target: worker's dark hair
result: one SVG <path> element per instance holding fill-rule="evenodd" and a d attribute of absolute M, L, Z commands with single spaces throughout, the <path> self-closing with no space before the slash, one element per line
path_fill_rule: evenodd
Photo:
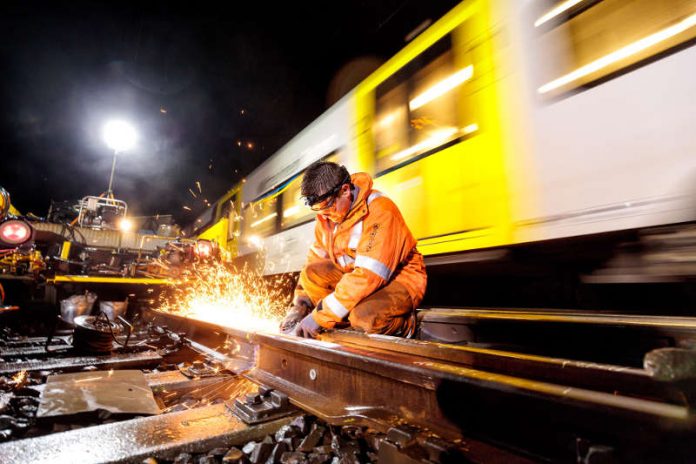
<path fill-rule="evenodd" d="M 311 205 L 321 201 L 332 193 L 335 194 L 343 184 L 350 183 L 350 176 L 347 169 L 343 166 L 329 161 L 317 161 L 309 166 L 306 170 L 301 185 L 301 195 L 304 197 L 307 204 Z"/>

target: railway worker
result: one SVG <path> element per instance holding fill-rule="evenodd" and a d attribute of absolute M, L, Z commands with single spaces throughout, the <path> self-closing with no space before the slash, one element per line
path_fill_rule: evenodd
<path fill-rule="evenodd" d="M 387 197 L 372 189 L 373 181 L 368 173 L 359 173 L 350 175 L 345 167 L 331 162 L 319 161 L 308 167 L 302 180 L 301 193 L 309 207 L 318 213 L 315 225 L 315 241 L 310 250 L 295 291 L 294 304 L 281 324 L 282 332 L 313 338 L 323 329 L 341 328 L 350 326 L 361 331 L 407 337 L 414 335 L 416 322 L 415 309 L 422 299 L 426 288 L 426 275 L 423 257 L 416 248 L 416 242 L 396 205 Z"/>

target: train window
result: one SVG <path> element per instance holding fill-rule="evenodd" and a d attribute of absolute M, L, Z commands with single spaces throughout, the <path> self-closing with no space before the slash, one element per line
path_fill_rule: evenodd
<path fill-rule="evenodd" d="M 417 146 L 423 146 L 418 150 L 424 150 L 445 142 L 456 132 L 457 121 L 456 102 L 459 98 L 457 87 L 453 86 L 451 90 L 443 92 L 449 86 L 448 82 L 456 75 L 451 51 L 448 51 L 414 74 L 411 94 L 413 95 L 408 104 L 410 110 L 411 142 Z M 470 68 L 464 68 L 463 74 L 467 74 Z M 436 96 L 441 92 L 443 96 Z M 471 76 L 463 76 L 468 79 Z"/>
<path fill-rule="evenodd" d="M 228 240 L 235 240 L 239 235 L 239 229 L 241 217 L 238 212 L 238 204 L 237 206 L 238 195 L 236 194 L 226 200 L 222 210 L 222 217 L 227 217 L 228 221 Z"/>
<path fill-rule="evenodd" d="M 300 191 L 302 176 L 295 178 L 282 194 L 282 206 L 281 229 L 287 229 L 314 219 L 315 215 L 302 201 Z"/>
<path fill-rule="evenodd" d="M 248 237 L 253 236 L 264 237 L 275 233 L 278 213 L 277 211 L 278 197 L 273 197 L 248 205 L 243 212 L 244 236 Z"/>
<path fill-rule="evenodd" d="M 378 99 L 378 109 L 375 120 L 375 139 L 378 162 L 381 166 L 387 164 L 385 160 L 389 156 L 404 150 L 409 146 L 409 116 L 406 105 L 407 97 L 407 88 L 406 83 L 404 83 L 388 91 Z"/>
<path fill-rule="evenodd" d="M 671 0 L 665 1 L 643 0 L 597 0 L 581 2 L 551 2 L 548 9 L 535 20 L 534 27 L 542 31 L 542 38 L 546 49 L 555 52 L 556 63 L 545 72 L 538 90 L 541 95 L 558 95 L 580 87 L 598 83 L 632 69 L 657 57 L 696 37 L 696 0 Z M 564 43 L 569 39 L 570 43 L 567 49 L 559 49 L 557 44 Z M 563 7 L 569 3 L 578 4 L 566 11 Z"/>
<path fill-rule="evenodd" d="M 196 235 L 213 222 L 214 211 L 214 207 L 209 207 L 194 221 L 193 228 L 193 235 Z"/>
<path fill-rule="evenodd" d="M 226 199 L 225 200 L 224 198 L 220 206 L 220 211 L 219 218 L 228 217 L 229 217 L 231 210 L 233 209 L 234 197 Z"/>
<path fill-rule="evenodd" d="M 382 174 L 447 144 L 452 141 L 475 131 L 474 126 L 465 122 L 468 115 L 461 114 L 461 103 L 466 94 L 464 88 L 474 75 L 473 53 L 460 53 L 464 60 L 455 60 L 452 45 L 452 38 L 449 34 L 420 55 L 392 77 L 377 87 L 374 132 L 378 174 Z"/>

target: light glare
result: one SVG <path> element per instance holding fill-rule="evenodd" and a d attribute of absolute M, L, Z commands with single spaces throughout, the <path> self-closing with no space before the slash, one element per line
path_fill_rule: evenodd
<path fill-rule="evenodd" d="M 263 223 L 268 221 L 277 216 L 277 212 L 274 212 L 256 221 L 251 224 L 250 225 L 251 228 L 254 228 Z"/>
<path fill-rule="evenodd" d="M 104 141 L 108 147 L 117 152 L 121 152 L 131 149 L 135 144 L 137 139 L 137 135 L 134 128 L 131 125 L 124 121 L 118 120 L 113 120 L 106 123 L 103 128 L 102 134 Z"/>
<path fill-rule="evenodd" d="M 470 79 L 473 75 L 473 65 L 469 65 L 435 84 L 409 102 L 409 107 L 411 111 L 415 110 L 450 91 L 464 82 Z"/>
<path fill-rule="evenodd" d="M 295 205 L 286 209 L 283 213 L 283 217 L 286 218 L 297 214 L 300 210 L 299 211 L 299 206 Z"/>
<path fill-rule="evenodd" d="M 398 161 L 414 154 L 434 147 L 444 142 L 459 131 L 453 127 L 443 128 L 434 132 L 426 139 L 418 143 L 391 156 L 392 161 Z"/>
<path fill-rule="evenodd" d="M 124 232 L 128 232 L 132 230 L 133 226 L 133 224 L 131 220 L 127 218 L 122 218 L 119 222 L 119 229 Z"/>
<path fill-rule="evenodd" d="M 567 0 L 556 6 L 543 15 L 535 21 L 534 26 L 538 27 L 556 17 L 571 8 L 586 0 Z"/>

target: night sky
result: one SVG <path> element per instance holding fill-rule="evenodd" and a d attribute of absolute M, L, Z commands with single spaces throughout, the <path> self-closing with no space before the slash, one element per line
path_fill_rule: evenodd
<path fill-rule="evenodd" d="M 59 1 L 4 1 L 0 7 L 0 185 L 10 192 L 13 202 L 23 213 L 46 214 L 51 199 L 75 201 L 84 195 L 97 195 L 106 191 L 112 158 L 101 138 L 101 125 L 113 116 L 131 121 L 139 133 L 138 148 L 118 156 L 114 185 L 116 197 L 126 200 L 134 214 L 174 214 L 179 223 L 189 222 L 204 208 L 202 198 L 213 201 L 300 131 L 377 64 L 405 46 L 404 37 L 428 18 L 435 20 L 454 5 L 454 1 L 419 2 L 414 0 L 291 2 L 227 2 L 175 1 L 108 2 Z M 204 193 L 195 200 L 187 189 L 197 190 L 196 179 Z"/>

